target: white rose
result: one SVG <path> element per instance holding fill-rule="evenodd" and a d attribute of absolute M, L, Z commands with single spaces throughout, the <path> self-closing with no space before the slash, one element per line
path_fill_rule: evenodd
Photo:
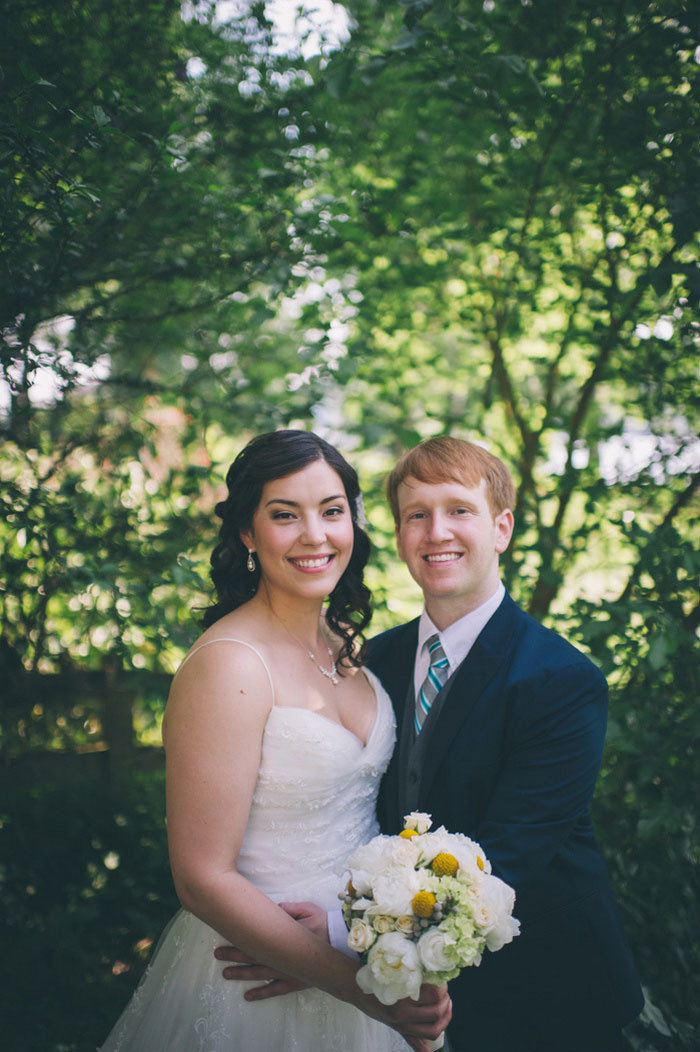
<path fill-rule="evenodd" d="M 455 954 L 450 952 L 454 944 L 454 939 L 435 926 L 427 929 L 418 941 L 417 945 L 421 963 L 426 970 L 432 972 L 439 972 L 452 970 L 460 963 Z"/>
<path fill-rule="evenodd" d="M 371 926 L 361 919 L 357 918 L 352 921 L 348 934 L 347 943 L 349 948 L 357 953 L 361 953 L 369 949 L 375 940 L 376 936 Z"/>
<path fill-rule="evenodd" d="M 396 922 L 396 930 L 406 935 L 411 935 L 413 932 L 415 920 L 414 916 L 411 914 L 405 914 L 397 917 Z"/>
<path fill-rule="evenodd" d="M 372 918 L 372 925 L 375 931 L 380 934 L 385 934 L 394 930 L 395 927 L 393 918 L 383 915 L 379 915 Z"/>
<path fill-rule="evenodd" d="M 432 820 L 429 814 L 422 812 L 413 812 L 404 817 L 404 828 L 415 830 L 417 833 L 422 834 L 428 831 L 432 824 Z"/>
<path fill-rule="evenodd" d="M 383 1004 L 390 1005 L 407 996 L 417 999 L 420 991 L 422 972 L 418 951 L 415 944 L 398 932 L 391 932 L 380 936 L 370 949 L 366 964 L 358 972 L 356 978 L 359 986 L 366 993 L 373 994 Z"/>

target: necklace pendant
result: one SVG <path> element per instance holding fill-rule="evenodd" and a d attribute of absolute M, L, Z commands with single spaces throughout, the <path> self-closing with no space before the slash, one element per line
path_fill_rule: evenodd
<path fill-rule="evenodd" d="M 326 648 L 331 665 L 330 669 L 326 669 L 320 664 L 313 651 L 307 648 L 294 634 L 275 612 L 271 605 L 269 610 L 275 618 L 282 626 L 296 644 L 306 651 L 309 658 L 321 674 L 330 680 L 333 685 L 338 685 L 339 681 L 337 673 L 337 666 L 330 646 L 326 642 Z"/>

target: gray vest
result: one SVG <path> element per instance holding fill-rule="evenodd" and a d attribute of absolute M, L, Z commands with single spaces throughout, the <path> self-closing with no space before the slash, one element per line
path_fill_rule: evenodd
<path fill-rule="evenodd" d="M 413 678 L 410 684 L 405 704 L 405 711 L 399 743 L 399 799 L 401 814 L 405 815 L 418 809 L 421 793 L 422 776 L 425 765 L 425 759 L 438 723 L 441 711 L 449 694 L 455 678 L 455 669 L 434 699 L 419 735 L 416 734 L 413 716 L 415 705 Z"/>

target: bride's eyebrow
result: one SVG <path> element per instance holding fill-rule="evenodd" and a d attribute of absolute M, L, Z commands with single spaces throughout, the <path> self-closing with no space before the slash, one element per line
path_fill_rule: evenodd
<path fill-rule="evenodd" d="M 292 507 L 300 507 L 299 502 L 281 498 L 272 498 L 264 505 L 267 507 L 272 504 L 281 504 Z M 322 505 L 336 501 L 346 499 L 345 494 L 341 493 L 336 495 L 330 496 L 320 501 L 319 504 Z"/>

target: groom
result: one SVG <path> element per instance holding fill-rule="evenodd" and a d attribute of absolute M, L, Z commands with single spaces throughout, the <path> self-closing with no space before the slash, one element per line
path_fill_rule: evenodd
<path fill-rule="evenodd" d="M 451 1052 L 618 1052 L 622 1047 L 621 1028 L 641 1011 L 643 997 L 588 812 L 606 735 L 607 687 L 598 669 L 576 649 L 526 615 L 507 594 L 499 578 L 499 557 L 511 541 L 515 496 L 512 481 L 502 462 L 475 444 L 447 437 L 428 439 L 403 456 L 388 478 L 387 493 L 395 521 L 398 552 L 423 592 L 425 605 L 421 618 L 377 636 L 368 646 L 368 663 L 389 691 L 397 717 L 398 744 L 381 788 L 379 811 L 383 831 L 394 834 L 402 828 L 402 816 L 415 809 L 432 814 L 433 825 L 464 833 L 481 844 L 496 874 L 514 887 L 522 934 L 496 954 L 485 953 L 479 968 L 467 968 L 450 985 L 454 1018 L 448 1030 Z"/>
<path fill-rule="evenodd" d="M 382 634 L 370 642 L 368 663 L 391 695 L 398 723 L 398 745 L 380 792 L 380 820 L 386 833 L 400 830 L 402 816 L 415 809 L 431 813 L 434 825 L 466 834 L 481 844 L 496 874 L 516 889 L 515 914 L 521 922 L 521 935 L 496 954 L 485 953 L 480 967 L 466 969 L 450 985 L 454 1018 L 448 1032 L 452 1052 L 610 1052 L 622 1048 L 621 1028 L 642 1010 L 642 994 L 588 812 L 600 763 L 606 727 L 607 687 L 598 669 L 576 649 L 526 615 L 507 594 L 499 578 L 499 555 L 508 547 L 513 529 L 514 486 L 504 464 L 476 444 L 442 436 L 425 441 L 402 457 L 388 478 L 387 493 L 394 517 L 399 554 L 423 592 L 426 607 L 419 619 Z M 422 687 L 431 669 L 433 687 Z"/>
<path fill-rule="evenodd" d="M 381 786 L 380 820 L 386 833 L 399 831 L 403 813 L 427 810 L 436 826 L 468 834 L 481 844 L 497 875 L 514 887 L 521 934 L 497 954 L 485 953 L 479 968 L 467 968 L 448 986 L 453 999 L 453 1022 L 447 1031 L 453 1052 L 611 1052 L 622 1048 L 621 1028 L 641 1011 L 642 995 L 588 811 L 598 773 L 605 734 L 607 687 L 598 669 L 558 635 L 535 622 L 510 599 L 499 579 L 499 557 L 512 539 L 515 491 L 505 465 L 479 446 L 451 438 L 428 439 L 402 457 L 387 480 L 387 492 L 394 516 L 399 554 L 423 592 L 425 607 L 419 619 L 381 634 L 369 644 L 368 662 L 393 698 L 400 742 Z M 432 664 L 434 686 L 421 689 Z"/>

